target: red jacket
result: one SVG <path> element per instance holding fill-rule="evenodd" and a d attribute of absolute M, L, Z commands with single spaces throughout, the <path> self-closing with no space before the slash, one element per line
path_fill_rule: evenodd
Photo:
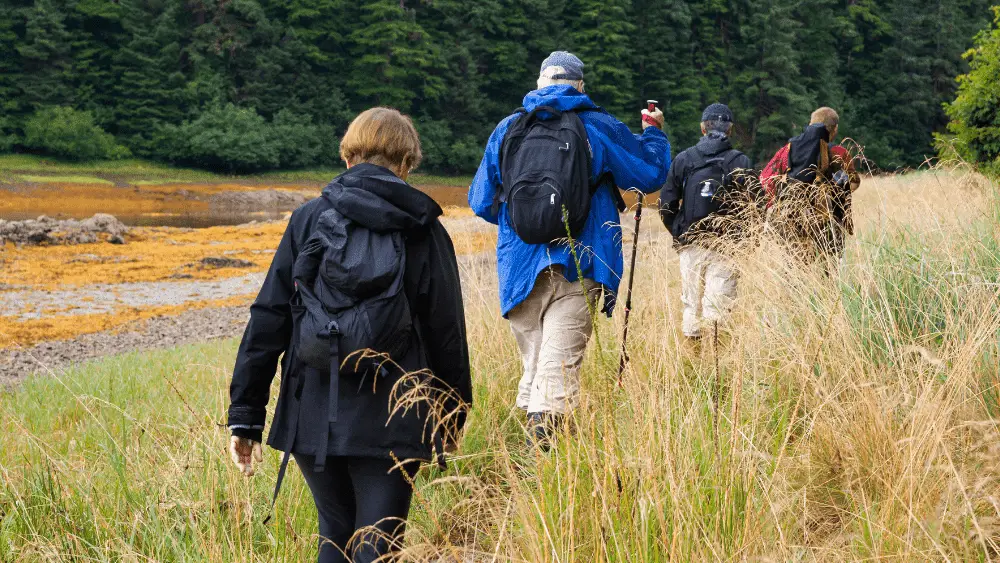
<path fill-rule="evenodd" d="M 770 201 L 773 201 L 776 194 L 778 180 L 789 171 L 789 144 L 786 144 L 778 151 L 763 170 L 760 177 L 761 184 Z M 850 176 L 851 192 L 855 191 L 860 184 L 860 179 L 855 168 L 854 160 L 847 149 L 840 145 L 830 146 L 832 160 L 838 159 L 845 164 L 845 169 Z"/>

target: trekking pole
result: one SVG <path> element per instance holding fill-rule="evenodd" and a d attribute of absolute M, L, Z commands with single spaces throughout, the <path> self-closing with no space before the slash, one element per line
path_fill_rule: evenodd
<path fill-rule="evenodd" d="M 635 230 L 633 238 L 633 244 L 625 308 L 624 324 L 620 357 L 619 371 L 616 386 L 621 387 L 624 372 L 626 365 L 630 360 L 627 350 L 627 340 L 630 314 L 632 306 L 632 293 L 640 227 L 643 205 L 643 196 L 642 192 L 633 188 L 637 195 L 637 203 L 635 217 Z M 647 100 L 647 108 L 650 113 L 656 110 L 657 100 Z M 644 114 L 643 121 L 655 126 L 660 126 L 650 117 Z"/>
<path fill-rule="evenodd" d="M 619 370 L 617 384 L 620 388 L 622 384 L 623 375 L 626 365 L 630 360 L 627 350 L 627 340 L 630 314 L 632 306 L 632 295 L 639 234 L 643 205 L 642 193 L 637 190 L 638 198 L 635 215 L 635 230 L 633 238 L 632 252 L 629 276 L 625 306 L 625 311 Z"/>

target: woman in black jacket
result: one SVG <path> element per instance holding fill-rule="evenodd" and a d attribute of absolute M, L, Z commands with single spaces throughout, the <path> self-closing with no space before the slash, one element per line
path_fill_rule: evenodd
<path fill-rule="evenodd" d="M 462 295 L 453 243 L 439 220 L 442 210 L 430 197 L 404 183 L 408 173 L 421 159 L 419 139 L 409 118 L 390 108 L 373 108 L 357 116 L 341 142 L 341 155 L 349 169 L 326 187 L 322 196 L 294 211 L 255 303 L 237 357 L 230 392 L 229 424 L 232 434 L 229 452 L 244 474 L 253 475 L 255 462 L 261 462 L 261 443 L 271 382 L 280 357 L 282 380 L 268 445 L 294 456 L 314 497 L 319 514 L 320 562 L 371 561 L 394 551 L 402 538 L 412 492 L 410 483 L 420 464 L 456 444 L 472 397 Z M 337 375 L 311 366 L 296 354 L 296 331 L 302 308 L 296 286 L 304 245 L 332 218 L 372 233 L 400 233 L 404 242 L 402 284 L 414 327 L 381 365 L 346 359 Z M 429 389 L 427 400 L 413 405 L 399 404 L 400 396 Z M 376 265 L 386 257 L 371 256 L 361 260 Z M 393 459 L 406 460 L 399 468 Z"/>

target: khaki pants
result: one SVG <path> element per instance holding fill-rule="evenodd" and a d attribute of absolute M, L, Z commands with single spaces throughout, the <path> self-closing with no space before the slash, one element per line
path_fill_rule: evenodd
<path fill-rule="evenodd" d="M 518 391 L 517 406 L 530 413 L 541 412 L 567 414 L 578 405 L 580 388 L 579 373 L 592 329 L 591 313 L 580 282 L 568 282 L 559 269 L 548 269 L 539 274 L 532 291 L 525 300 L 508 313 L 508 317 L 522 356 L 523 372 Z M 591 280 L 584 280 L 587 294 L 594 305 L 601 292 L 600 285 Z"/>
<path fill-rule="evenodd" d="M 736 297 L 736 274 L 729 260 L 722 255 L 706 248 L 690 245 L 679 250 L 682 291 L 683 314 L 682 331 L 686 336 L 694 338 L 700 337 L 703 325 L 720 320 L 728 314 Z"/>

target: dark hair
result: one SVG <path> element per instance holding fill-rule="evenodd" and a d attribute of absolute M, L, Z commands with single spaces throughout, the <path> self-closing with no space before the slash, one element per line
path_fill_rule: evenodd
<path fill-rule="evenodd" d="M 706 132 L 713 132 L 725 134 L 728 134 L 733 123 L 729 121 L 711 120 L 702 122 L 702 126 L 705 128 Z"/>

